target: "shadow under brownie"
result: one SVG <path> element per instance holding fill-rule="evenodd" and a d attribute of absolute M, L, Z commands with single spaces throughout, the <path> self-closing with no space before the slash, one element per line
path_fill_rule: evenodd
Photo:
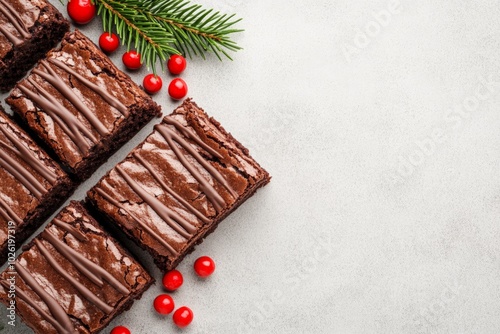
<path fill-rule="evenodd" d="M 22 121 L 41 141 L 50 153 L 53 153 L 72 177 L 79 181 L 86 179 L 119 148 L 155 116 L 161 116 L 161 108 L 139 87 L 127 75 L 122 72 L 87 38 L 79 30 L 66 35 L 60 48 L 49 52 L 46 58 L 40 61 L 28 77 L 19 83 L 8 98 L 7 102 Z"/>
<path fill-rule="evenodd" d="M 0 264 L 6 261 L 8 251 L 12 254 L 13 249 L 18 247 L 70 196 L 74 189 L 74 185 L 69 178 L 56 163 L 13 122 L 0 106 Z"/>
<path fill-rule="evenodd" d="M 246 149 L 228 133 L 221 126 L 217 121 L 210 117 L 192 101 L 186 100 L 183 104 L 156 126 L 154 132 L 119 164 L 105 175 L 97 185 L 88 192 L 88 202 L 97 213 L 120 228 L 133 240 L 152 255 L 158 267 L 164 271 L 173 269 L 187 253 L 209 233 L 215 229 L 219 222 L 270 180 L 269 174 L 252 159 Z"/>
<path fill-rule="evenodd" d="M 68 333 L 97 333 L 111 322 L 113 318 L 130 308 L 134 300 L 140 298 L 154 280 L 137 261 L 103 230 L 97 222 L 88 214 L 80 203 L 73 201 L 27 246 L 15 262 L 13 270 L 7 269 L 0 276 L 0 302 L 9 305 L 11 285 L 15 285 L 15 301 L 17 315 L 37 334 Z"/>
<path fill-rule="evenodd" d="M 61 40 L 69 28 L 69 24 L 59 11 L 47 1 L 43 0 L 0 0 L 0 91 L 8 91 L 23 77 L 30 68 L 52 48 L 56 46 Z"/>

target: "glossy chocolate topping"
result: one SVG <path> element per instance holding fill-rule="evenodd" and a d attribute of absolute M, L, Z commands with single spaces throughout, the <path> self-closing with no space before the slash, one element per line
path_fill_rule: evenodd
<path fill-rule="evenodd" d="M 31 38 L 30 30 L 34 25 L 37 20 L 41 19 L 41 13 L 48 4 L 40 0 L 0 0 L 0 58 L 2 58 L 10 52 L 15 47 L 21 46 L 26 40 Z"/>
<path fill-rule="evenodd" d="M 67 231 L 80 241 L 84 242 L 88 241 L 88 238 L 81 232 L 76 228 L 71 225 L 60 220 L 56 218 L 54 219 L 53 219 L 52 223 L 57 226 L 63 230 Z"/>
<path fill-rule="evenodd" d="M 16 138 L 13 133 L 8 130 L 5 124 L 0 123 L 0 130 L 9 141 L 10 141 L 11 145 L 0 139 L 0 145 L 14 154 L 28 164 L 42 176 L 51 184 L 54 185 L 57 180 L 57 176 L 54 172 L 41 162 L 38 158 L 34 156 L 32 151 Z"/>
<path fill-rule="evenodd" d="M 140 219 L 135 216 L 134 214 L 129 211 L 119 202 L 114 199 L 109 195 L 101 189 L 96 189 L 100 196 L 101 196 L 113 205 L 126 213 L 133 218 L 136 223 L 148 233 L 152 236 L 161 244 L 172 254 L 177 254 L 177 251 L 161 236 Z"/>
<path fill-rule="evenodd" d="M 27 304 L 35 310 L 44 320 L 48 322 L 56 329 L 58 333 L 65 333 L 66 329 L 50 314 L 47 312 L 30 298 L 30 296 L 22 289 L 16 286 L 16 296 L 23 300 Z M 7 289 L 9 289 L 8 283 L 4 281 L 0 281 L 0 284 Z"/>
<path fill-rule="evenodd" d="M 58 263 L 55 259 L 45 247 L 39 240 L 35 240 L 35 243 L 41 253 L 46 259 L 48 263 L 52 266 L 57 273 L 58 273 L 78 290 L 78 292 L 84 296 L 87 300 L 91 302 L 102 310 L 108 314 L 112 312 L 113 308 L 100 299 L 81 283 L 71 276 L 71 274 L 62 267 Z"/>
<path fill-rule="evenodd" d="M 8 2 L 4 0 L 0 0 L 0 11 L 9 21 L 15 28 L 20 35 L 21 35 L 22 39 L 17 37 L 6 28 L 0 25 L 0 30 L 13 44 L 17 46 L 23 43 L 23 39 L 26 39 L 32 37 L 17 11 Z"/>
<path fill-rule="evenodd" d="M 33 88 L 31 88 L 23 84 L 18 85 L 18 87 L 23 93 L 47 112 L 48 115 L 61 127 L 68 137 L 70 137 L 83 154 L 87 153 L 92 145 L 84 137 L 84 135 L 94 143 L 96 143 L 97 139 L 90 130 L 81 123 L 79 119 L 52 95 L 33 80 L 33 78 L 27 78 L 27 81 L 31 84 Z"/>
<path fill-rule="evenodd" d="M 62 334 L 70 334 L 75 332 L 75 329 L 72 323 L 70 318 L 58 302 L 58 301 L 45 291 L 36 280 L 20 263 L 16 261 L 15 266 L 16 271 L 23 280 L 40 298 L 46 304 L 54 318 L 60 325 L 63 330 Z"/>
<path fill-rule="evenodd" d="M 82 255 L 71 248 L 61 241 L 50 232 L 46 230 L 47 231 L 42 232 L 41 236 L 52 244 L 53 247 L 66 257 L 66 259 L 78 268 L 82 274 L 86 275 L 91 281 L 100 286 L 104 285 L 103 280 L 107 281 L 112 286 L 120 292 L 124 294 L 128 294 L 129 290 L 108 272 L 98 265 L 87 259 Z"/>
<path fill-rule="evenodd" d="M 72 103 L 87 119 L 94 127 L 100 135 L 105 135 L 109 133 L 108 129 L 104 126 L 92 111 L 83 102 L 73 91 L 70 86 L 63 81 L 51 67 L 47 60 L 42 60 L 40 63 L 47 72 L 42 71 L 41 68 L 33 70 L 33 73 L 38 75 L 43 78 L 59 91 L 62 95 Z M 59 61 L 56 62 L 60 63 Z"/>

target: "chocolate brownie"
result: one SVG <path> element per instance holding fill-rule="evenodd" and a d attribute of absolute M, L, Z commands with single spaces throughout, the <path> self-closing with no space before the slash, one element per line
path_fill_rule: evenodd
<path fill-rule="evenodd" d="M 52 48 L 56 46 L 61 40 L 69 28 L 69 24 L 58 10 L 48 2 L 44 0 L 0 0 L 0 91 L 6 91 L 11 89 L 26 73 L 30 68 Z"/>
<path fill-rule="evenodd" d="M 0 107 L 0 264 L 6 261 L 7 252 L 11 253 L 16 248 L 43 223 L 46 218 L 53 213 L 72 192 L 74 188 L 69 178 L 56 163 L 17 126 Z"/>
<path fill-rule="evenodd" d="M 130 308 L 134 300 L 140 298 L 154 280 L 145 270 L 116 240 L 109 236 L 93 218 L 88 214 L 80 203 L 73 201 L 59 213 L 57 217 L 28 245 L 14 263 L 10 264 L 0 276 L 0 301 L 8 306 L 15 302 L 16 314 L 36 333 L 44 334 L 59 333 L 97 333 L 106 326 L 115 317 Z"/>
<path fill-rule="evenodd" d="M 209 233 L 215 229 L 219 222 L 262 187 L 270 181 L 270 176 L 258 163 L 253 160 L 246 149 L 191 100 L 186 100 L 183 104 L 156 126 L 154 132 L 128 155 L 125 159 L 103 177 L 97 185 L 88 192 L 88 203 L 98 214 L 115 224 L 140 246 L 152 254 L 158 267 L 163 270 L 171 270 Z"/>
<path fill-rule="evenodd" d="M 87 38 L 79 30 L 66 35 L 60 48 L 49 52 L 46 58 L 41 60 L 29 76 L 18 84 L 7 100 L 15 112 L 29 128 L 32 132 L 36 134 L 48 148 L 49 153 L 54 153 L 72 177 L 80 181 L 87 178 L 113 153 L 155 116 L 161 116 L 161 108 L 139 87 L 127 75 L 122 72 Z"/>

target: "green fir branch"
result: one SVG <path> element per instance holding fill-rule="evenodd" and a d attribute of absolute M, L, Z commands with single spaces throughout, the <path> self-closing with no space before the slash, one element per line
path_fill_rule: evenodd
<path fill-rule="evenodd" d="M 133 47 L 140 53 L 142 62 L 156 73 L 156 65 L 159 60 L 163 70 L 165 61 L 171 54 L 182 54 L 189 57 L 198 56 L 205 58 L 206 53 L 213 52 L 221 61 L 223 56 L 232 59 L 228 51 L 236 52 L 241 49 L 231 38 L 233 34 L 244 30 L 233 28 L 242 19 L 235 19 L 235 15 L 220 14 L 220 12 L 204 8 L 187 0 L 92 0 L 98 6 L 98 15 L 102 17 L 104 31 L 110 32 L 115 31 L 129 50 Z"/>

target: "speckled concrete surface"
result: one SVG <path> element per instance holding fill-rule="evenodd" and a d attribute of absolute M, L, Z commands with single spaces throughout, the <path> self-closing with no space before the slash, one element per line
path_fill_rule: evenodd
<path fill-rule="evenodd" d="M 253 155 L 273 176 L 273 182 L 234 213 L 202 245 L 179 266 L 187 282 L 174 296 L 177 303 L 190 306 L 196 315 L 193 324 L 185 330 L 176 330 L 170 318 L 157 317 L 151 307 L 152 299 L 162 291 L 160 285 L 153 286 L 130 311 L 116 319 L 106 332 L 119 323 L 137 333 L 500 333 L 500 227 L 497 221 L 500 213 L 500 9 L 498 1 L 335 1 L 199 0 L 203 4 L 240 14 L 245 31 L 236 38 L 245 49 L 230 62 L 191 60 L 185 76 L 192 97 L 250 149 Z M 152 122 L 78 190 L 73 198 L 82 199 L 86 190 L 152 130 Z M 205 253 L 213 257 L 219 266 L 215 275 L 207 281 L 197 280 L 190 269 L 195 258 Z M 131 247 L 157 279 L 161 277 L 149 258 L 135 247 Z M 156 97 L 167 114 L 177 105 L 166 97 L 166 91 Z M 99 21 L 81 29 L 95 40 L 100 33 Z M 15 329 L 5 326 L 4 333 L 30 333 L 21 323 Z M 139 83 L 146 71 L 132 75 Z M 119 55 L 112 58 L 120 64 Z"/>

